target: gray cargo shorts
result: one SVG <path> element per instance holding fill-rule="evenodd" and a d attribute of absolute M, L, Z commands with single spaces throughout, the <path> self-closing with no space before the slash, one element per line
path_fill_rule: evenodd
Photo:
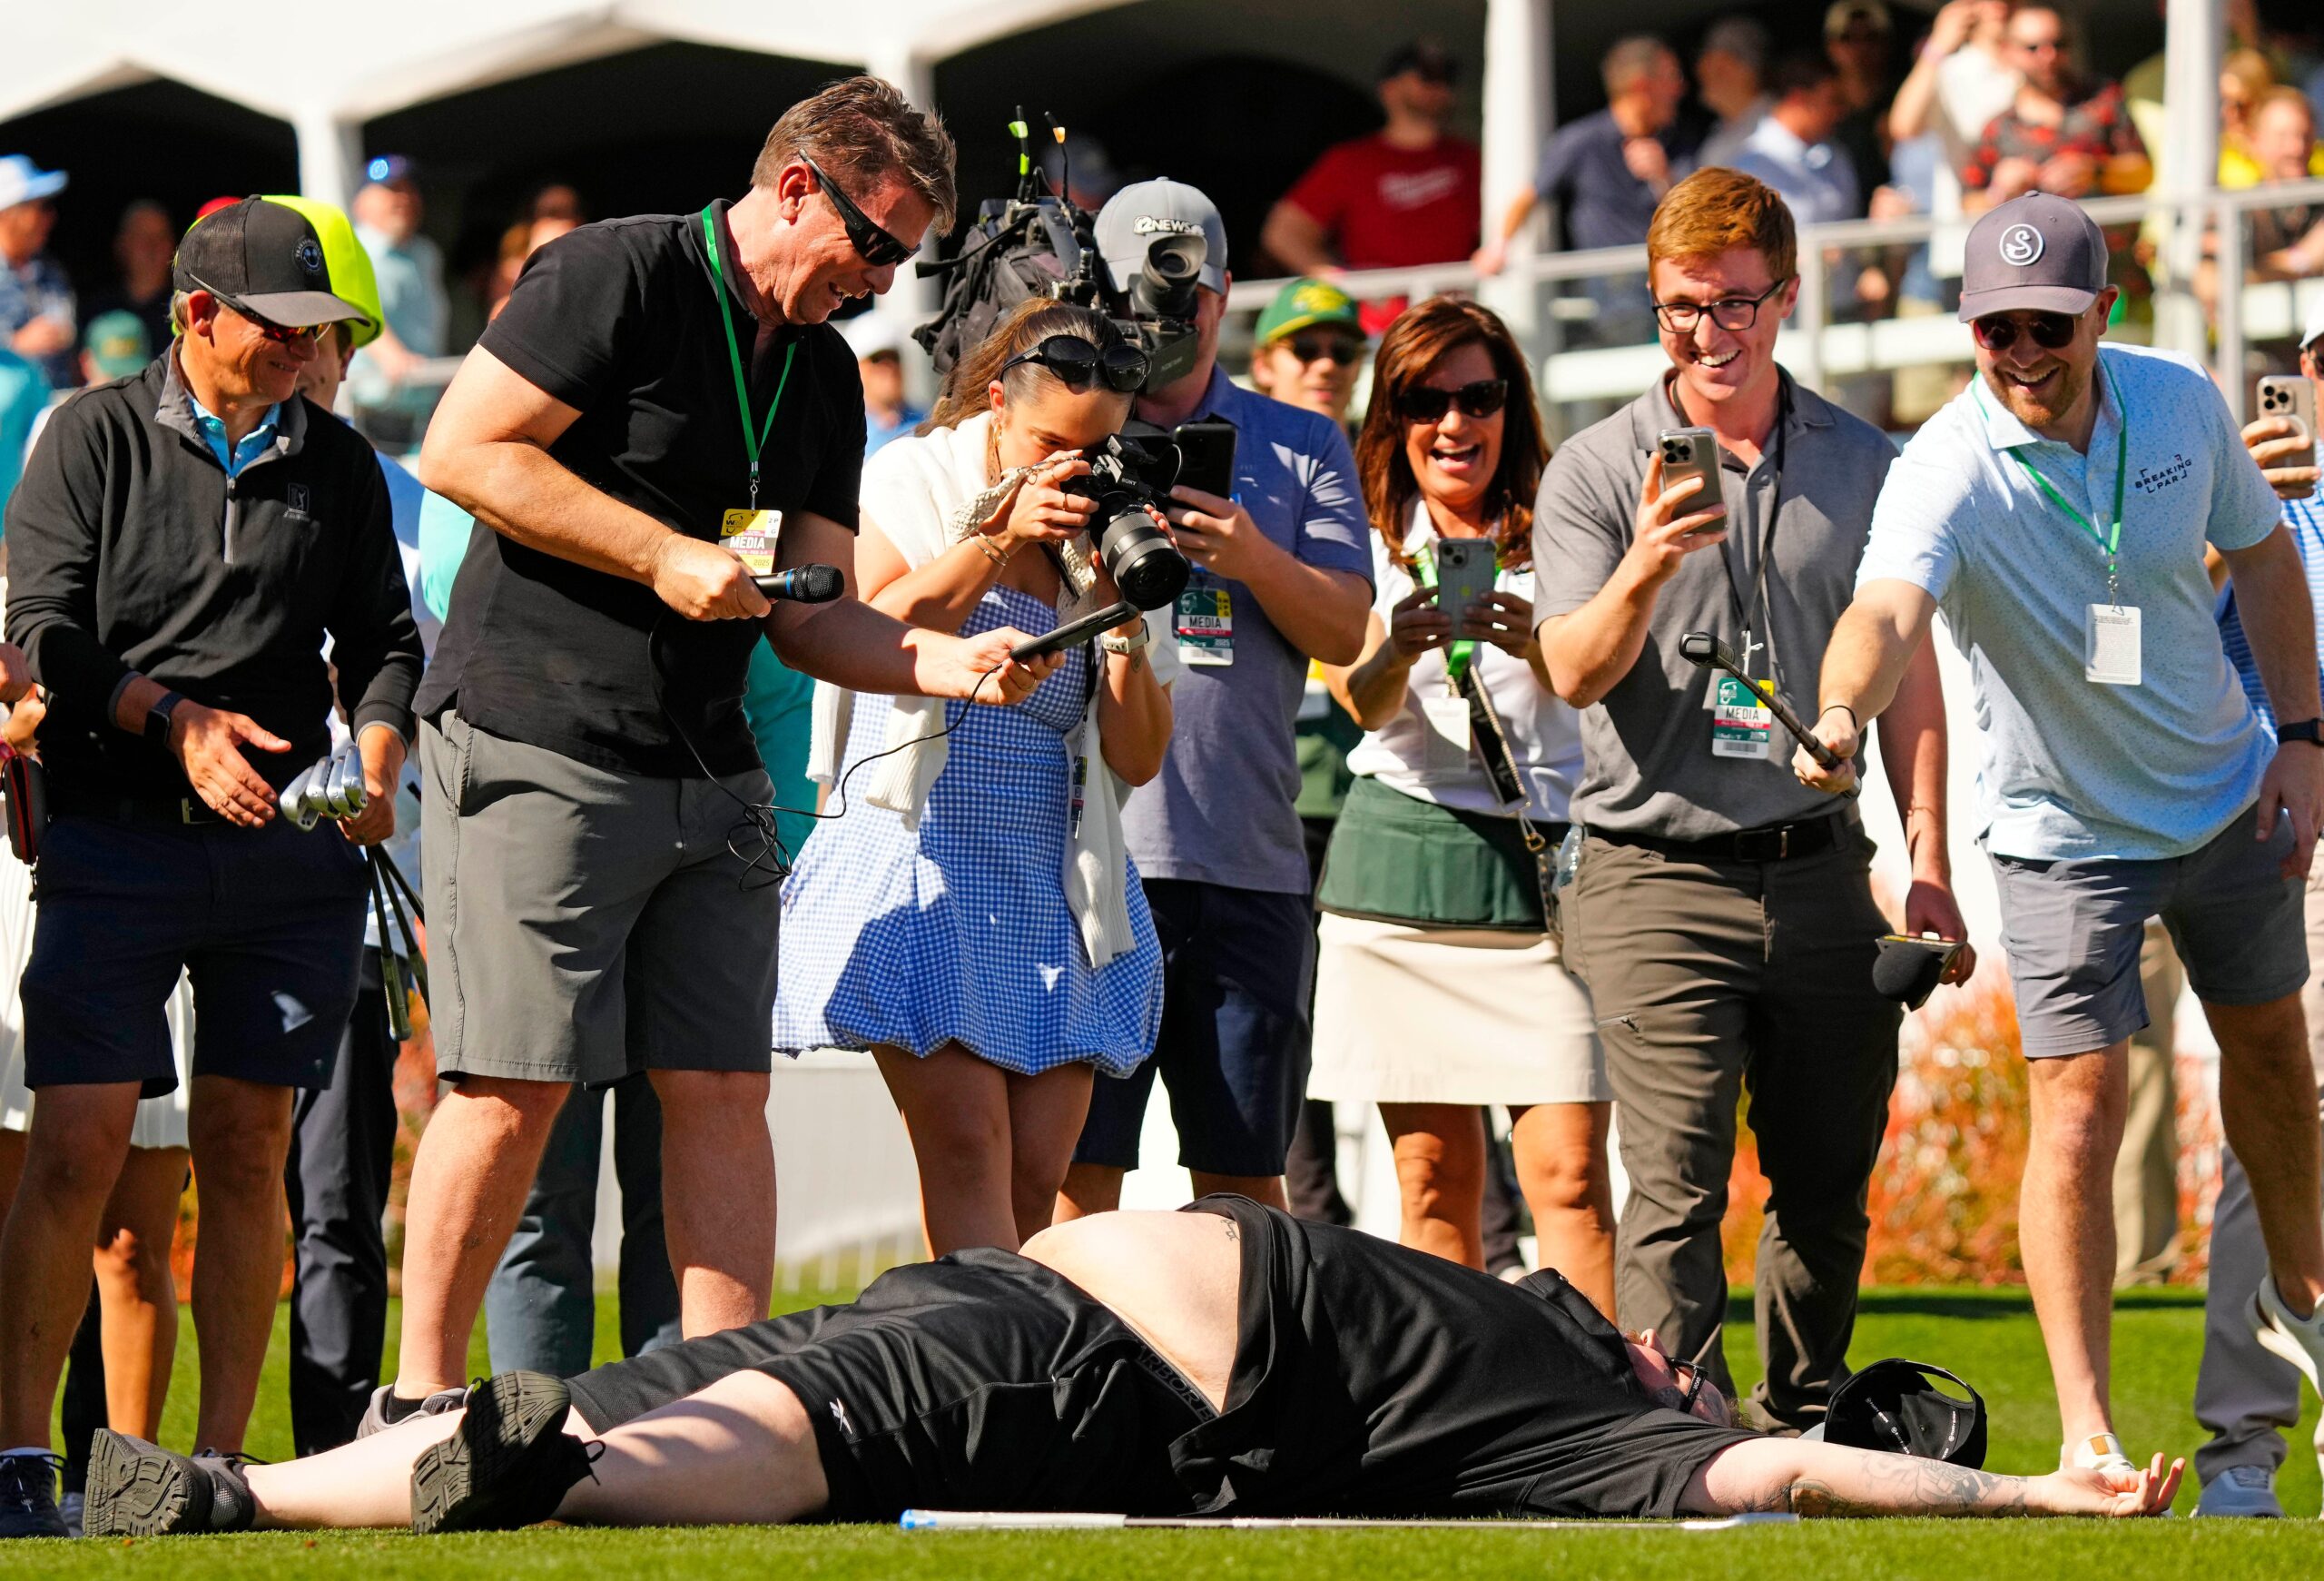
<path fill-rule="evenodd" d="M 2004 936 L 2024 1054 L 2033 1059 L 2103 1050 L 2149 1024 L 2138 964 L 2146 919 L 2159 915 L 2171 935 L 2194 993 L 2206 1003 L 2228 1005 L 2262 1004 L 2301 991 L 2308 975 L 2302 879 L 2282 877 L 2280 866 L 2294 845 L 2290 820 L 2280 814 L 2270 841 L 2256 840 L 2256 805 L 2198 850 L 2175 858 L 2037 861 L 1989 854 L 1999 893 Z"/>
<path fill-rule="evenodd" d="M 420 726 L 426 881 L 438 1073 L 450 1080 L 471 1075 L 606 1086 L 637 1070 L 770 1071 L 781 890 L 769 871 L 748 872 L 728 847 L 743 812 L 727 791 L 755 804 L 769 800 L 772 786 L 760 769 L 714 781 L 627 776 L 481 731 L 450 711 Z"/>

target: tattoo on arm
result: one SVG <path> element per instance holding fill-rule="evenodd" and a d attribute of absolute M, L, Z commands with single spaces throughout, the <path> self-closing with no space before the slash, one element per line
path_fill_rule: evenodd
<path fill-rule="evenodd" d="M 1899 1455 L 1866 1453 L 1845 1476 L 1801 1477 L 1770 1489 L 1770 1498 L 1751 1507 L 1789 1511 L 1806 1518 L 1922 1514 L 2001 1517 L 2027 1514 L 2028 1480 L 2024 1477 L 1994 1476 L 1933 1460 Z"/>

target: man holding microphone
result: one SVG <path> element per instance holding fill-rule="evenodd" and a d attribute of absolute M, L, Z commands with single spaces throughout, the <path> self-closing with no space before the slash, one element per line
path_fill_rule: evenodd
<path fill-rule="evenodd" d="M 854 357 L 827 318 L 847 300 L 884 291 L 930 227 L 951 222 L 952 143 L 939 124 L 880 80 L 858 76 L 791 107 L 773 126 L 743 198 L 684 215 L 621 218 L 584 226 L 539 251 L 438 408 L 421 458 L 422 479 L 493 530 L 472 537 L 419 707 L 438 1072 L 456 1085 L 434 1113 L 412 1170 L 399 1378 L 375 1397 L 364 1431 L 458 1401 L 475 1315 L 569 1089 L 648 1069 L 664 1108 L 665 1229 L 689 1338 L 763 1318 L 771 1287 L 776 1208 L 767 1100 L 779 907 L 765 776 L 741 708 L 747 663 L 763 629 L 791 667 L 853 690 L 1015 703 L 1055 664 L 1010 662 L 1006 630 L 968 640 L 904 627 L 854 600 L 771 606 L 728 543 L 774 542 L 780 566 L 851 565 L 865 421 Z"/>

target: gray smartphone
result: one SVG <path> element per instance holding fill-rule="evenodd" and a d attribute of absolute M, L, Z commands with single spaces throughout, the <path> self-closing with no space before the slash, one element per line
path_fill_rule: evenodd
<path fill-rule="evenodd" d="M 1716 436 L 1707 427 L 1663 430 L 1657 438 L 1662 463 L 1661 489 L 1667 494 L 1686 478 L 1700 478 L 1703 487 L 1679 504 L 1679 515 L 1691 514 L 1720 505 L 1723 498 L 1718 478 L 1720 450 Z M 1690 537 L 1723 529 L 1723 522 L 1689 532 Z"/>
<path fill-rule="evenodd" d="M 1452 619 L 1456 627 L 1470 607 L 1492 595 L 1497 577 L 1496 548 L 1490 539 L 1439 539 L 1434 545 L 1438 586 L 1438 607 Z"/>
<path fill-rule="evenodd" d="M 2318 438 L 2317 409 L 2314 387 L 2304 375 L 2268 375 L 2257 380 L 2258 416 L 2290 418 L 2311 448 L 2310 466 L 2319 463 L 2313 459 Z"/>

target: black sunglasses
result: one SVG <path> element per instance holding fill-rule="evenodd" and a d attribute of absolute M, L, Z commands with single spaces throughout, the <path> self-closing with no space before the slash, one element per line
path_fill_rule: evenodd
<path fill-rule="evenodd" d="M 1498 378 L 1474 381 L 1452 391 L 1427 386 L 1416 386 L 1403 392 L 1397 399 L 1397 410 L 1411 421 L 1432 424 L 1442 420 L 1451 407 L 1457 406 L 1463 414 L 1473 419 L 1486 419 L 1502 410 L 1508 398 L 1508 380 Z"/>
<path fill-rule="evenodd" d="M 1134 394 L 1145 381 L 1150 366 L 1147 355 L 1136 347 L 1121 342 L 1102 350 L 1078 335 L 1060 334 L 1047 337 L 1033 349 L 1009 358 L 1000 371 L 1003 376 L 1021 363 L 1042 366 L 1072 389 L 1078 390 L 1100 380 L 1113 391 Z"/>
<path fill-rule="evenodd" d="M 1756 297 L 1724 298 L 1706 305 L 1685 301 L 1655 304 L 1654 310 L 1663 330 L 1681 335 L 1692 331 L 1707 311 L 1717 327 L 1736 333 L 1754 327 L 1759 308 L 1788 284 L 1791 277 L 1786 275 Z"/>
<path fill-rule="evenodd" d="M 821 189 L 838 212 L 852 245 L 867 264 L 875 267 L 897 266 L 911 256 L 915 250 L 868 218 L 840 187 L 810 159 L 803 161 L 818 181 Z"/>
<path fill-rule="evenodd" d="M 1361 359 L 1364 346 L 1362 339 L 1346 335 L 1295 333 L 1286 341 L 1276 343 L 1286 345 L 1295 358 L 1304 363 L 1329 361 L 1343 366 L 1354 365 Z"/>
<path fill-rule="evenodd" d="M 202 290 L 249 322 L 263 339 L 276 343 L 288 344 L 304 341 L 317 342 L 334 327 L 332 323 L 307 326 L 287 326 L 277 323 L 257 313 L 239 300 L 203 282 L 198 277 L 189 276 Z"/>
<path fill-rule="evenodd" d="M 2040 348 L 2052 351 L 2063 350 L 2072 343 L 2079 327 L 2076 320 L 2068 314 L 2047 312 L 2032 312 L 2028 322 L 2022 326 L 2015 319 L 2003 314 L 1972 320 L 1973 335 L 1979 345 L 1989 351 L 2001 352 L 2010 349 L 2023 329 Z"/>

